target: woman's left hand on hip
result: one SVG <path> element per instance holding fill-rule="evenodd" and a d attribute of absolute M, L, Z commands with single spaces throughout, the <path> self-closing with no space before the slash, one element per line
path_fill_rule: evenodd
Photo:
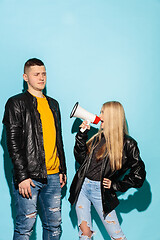
<path fill-rule="evenodd" d="M 106 178 L 103 179 L 103 184 L 104 188 L 110 189 L 111 187 L 111 180 L 110 180 Z"/>

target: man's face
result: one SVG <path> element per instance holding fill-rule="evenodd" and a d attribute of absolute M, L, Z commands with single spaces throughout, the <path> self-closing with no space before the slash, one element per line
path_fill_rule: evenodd
<path fill-rule="evenodd" d="M 37 65 L 29 67 L 23 75 L 24 80 L 27 82 L 28 86 L 28 90 L 30 90 L 32 92 L 37 91 L 41 91 L 45 88 L 46 82 L 46 71 L 45 66 L 40 66 Z"/>

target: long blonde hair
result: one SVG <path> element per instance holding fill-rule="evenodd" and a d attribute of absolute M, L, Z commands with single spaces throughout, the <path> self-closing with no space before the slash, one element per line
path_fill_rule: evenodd
<path fill-rule="evenodd" d="M 87 143 L 89 153 L 91 148 L 92 142 L 95 137 L 97 138 L 97 142 L 96 146 L 98 145 L 101 139 L 101 136 L 103 132 L 106 142 L 102 147 L 97 153 L 97 160 L 100 160 L 108 155 L 110 160 L 111 169 L 113 170 L 117 170 L 121 169 L 122 165 L 123 144 L 124 138 L 124 134 L 128 134 L 127 127 L 124 110 L 122 105 L 118 102 L 114 101 L 110 102 L 107 102 L 103 104 L 102 109 L 103 111 L 104 125 L 103 129 L 100 128 L 99 132 L 90 139 Z"/>

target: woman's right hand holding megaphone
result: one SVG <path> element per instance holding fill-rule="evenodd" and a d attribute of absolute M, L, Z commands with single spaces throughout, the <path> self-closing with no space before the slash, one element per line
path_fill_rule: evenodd
<path fill-rule="evenodd" d="M 80 118 L 84 120 L 82 124 L 80 126 L 80 131 L 83 132 L 87 129 L 89 130 L 90 128 L 89 124 L 91 124 L 89 123 L 98 124 L 101 119 L 96 115 L 89 112 L 81 107 L 80 106 L 78 102 L 74 105 L 74 106 L 71 112 L 70 117 L 70 118 L 75 117 Z"/>
<path fill-rule="evenodd" d="M 81 132 L 83 132 L 87 129 L 88 130 L 90 130 L 90 125 L 89 124 L 90 122 L 86 120 L 84 121 L 83 121 L 81 125 L 79 127 Z"/>

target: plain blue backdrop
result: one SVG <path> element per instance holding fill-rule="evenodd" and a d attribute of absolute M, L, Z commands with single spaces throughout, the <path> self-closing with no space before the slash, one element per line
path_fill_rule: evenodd
<path fill-rule="evenodd" d="M 160 193 L 159 189 L 160 181 L 159 177 L 160 159 L 160 133 L 159 129 L 160 109 L 159 105 L 160 99 L 160 64 L 160 0 L 155 0 L 42 0 L 0 0 L 0 90 L 0 119 L 2 120 L 5 103 L 9 97 L 23 91 L 23 63 L 30 58 L 35 57 L 42 59 L 46 65 L 47 73 L 47 94 L 59 100 L 61 110 L 64 144 L 68 169 L 68 180 L 66 193 L 63 192 L 62 209 L 62 240 L 78 240 L 77 225 L 74 208 L 71 209 L 68 201 L 69 189 L 75 170 L 75 161 L 73 155 L 74 138 L 78 122 L 69 118 L 72 107 L 78 100 L 82 107 L 91 112 L 99 114 L 102 105 L 105 101 L 114 100 L 120 101 L 124 106 L 131 136 L 137 140 L 141 152 L 141 156 L 145 163 L 147 172 L 147 177 L 143 187 L 139 189 L 131 189 L 124 194 L 119 195 L 120 203 L 116 211 L 123 229 L 129 240 L 160 240 L 159 231 L 159 221 L 160 209 L 159 205 Z M 12 238 L 15 213 L 11 193 L 11 163 L 7 152 L 4 132 L 2 123 L 0 123 L 1 136 L 0 157 L 0 240 L 11 240 Z M 94 240 L 109 239 L 94 210 L 93 211 L 93 225 L 96 232 Z M 41 240 L 41 223 L 38 217 L 31 240 Z"/>

